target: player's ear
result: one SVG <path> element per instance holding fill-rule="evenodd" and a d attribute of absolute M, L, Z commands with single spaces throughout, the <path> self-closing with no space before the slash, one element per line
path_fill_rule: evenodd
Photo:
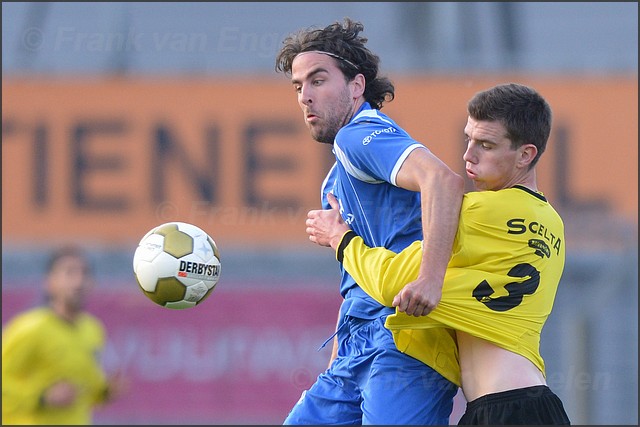
<path fill-rule="evenodd" d="M 528 168 L 529 166 L 537 156 L 538 150 L 536 146 L 532 144 L 525 144 L 520 147 L 520 154 L 518 160 L 519 166 L 524 168 Z"/>
<path fill-rule="evenodd" d="M 357 74 L 349 84 L 351 88 L 353 98 L 356 99 L 360 97 L 364 94 L 365 88 L 365 82 L 366 84 L 365 78 L 363 74 Z"/>

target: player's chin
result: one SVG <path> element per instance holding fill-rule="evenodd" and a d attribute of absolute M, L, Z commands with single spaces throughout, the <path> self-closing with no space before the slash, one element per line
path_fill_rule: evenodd
<path fill-rule="evenodd" d="M 475 175 L 472 176 L 474 177 L 470 177 L 473 183 L 474 189 L 478 191 L 482 191 L 485 190 L 490 189 L 489 185 L 484 181 L 480 179 Z"/>
<path fill-rule="evenodd" d="M 310 127 L 311 135 L 314 140 L 320 143 L 327 144 L 333 144 L 335 136 L 329 135 L 329 134 L 318 127 Z"/>
<path fill-rule="evenodd" d="M 73 311 L 79 311 L 84 309 L 85 308 L 86 298 L 82 297 L 74 297 L 76 298 L 72 298 L 67 301 L 67 307 Z"/>

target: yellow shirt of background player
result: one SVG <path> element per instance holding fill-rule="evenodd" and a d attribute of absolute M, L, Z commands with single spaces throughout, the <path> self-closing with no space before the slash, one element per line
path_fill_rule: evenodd
<path fill-rule="evenodd" d="M 91 424 L 92 411 L 95 404 L 104 401 L 107 385 L 106 380 L 98 356 L 104 345 L 105 333 L 102 324 L 95 318 L 87 313 L 83 314 L 73 323 L 65 321 L 48 308 L 36 308 L 19 315 L 4 327 L 2 338 L 2 424 Z M 66 408 L 51 408 L 42 406 L 40 399 L 44 390 L 58 380 L 72 381 L 80 390 L 74 404 Z"/>

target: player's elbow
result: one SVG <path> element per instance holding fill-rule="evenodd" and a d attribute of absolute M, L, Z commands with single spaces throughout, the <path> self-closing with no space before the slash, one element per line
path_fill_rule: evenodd
<path fill-rule="evenodd" d="M 439 169 L 435 178 L 440 184 L 442 188 L 446 188 L 451 191 L 457 193 L 464 193 L 464 180 L 462 176 L 455 172 L 447 166 L 443 164 Z"/>
<path fill-rule="evenodd" d="M 461 175 L 455 172 L 445 164 L 441 162 L 433 165 L 433 168 L 420 170 L 415 178 L 421 192 L 433 193 L 434 191 L 445 192 L 451 196 L 460 196 L 460 199 L 464 192 L 464 180 Z"/>

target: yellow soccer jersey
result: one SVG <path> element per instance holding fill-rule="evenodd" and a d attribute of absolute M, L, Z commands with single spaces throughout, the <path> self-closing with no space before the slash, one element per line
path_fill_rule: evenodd
<path fill-rule="evenodd" d="M 106 389 L 106 380 L 98 359 L 98 352 L 102 350 L 105 338 L 102 324 L 95 317 L 85 313 L 73 324 L 62 319 L 47 308 L 37 308 L 18 315 L 2 331 L 2 424 L 90 424 L 93 405 L 104 400 Z M 69 408 L 48 408 L 41 405 L 40 398 L 44 390 L 53 383 L 63 379 L 75 383 L 80 391 L 75 403 Z"/>
<path fill-rule="evenodd" d="M 542 194 L 517 186 L 512 188 L 496 191 L 469 192 L 464 196 L 459 224 L 450 261 L 445 276 L 441 302 L 428 316 L 416 317 L 397 312 L 387 318 L 386 325 L 393 333 L 397 348 L 430 365 L 431 357 L 426 350 L 428 346 L 419 336 L 419 331 L 443 326 L 466 332 L 528 358 L 544 373 L 544 362 L 539 352 L 540 335 L 544 324 L 552 308 L 565 261 L 564 223 Z M 367 293 L 384 305 L 391 306 L 394 296 L 408 283 L 417 278 L 422 256 L 422 242 L 417 241 L 398 254 L 382 248 L 368 248 L 359 236 L 338 250 L 338 259 L 343 258 L 344 267 Z"/>

